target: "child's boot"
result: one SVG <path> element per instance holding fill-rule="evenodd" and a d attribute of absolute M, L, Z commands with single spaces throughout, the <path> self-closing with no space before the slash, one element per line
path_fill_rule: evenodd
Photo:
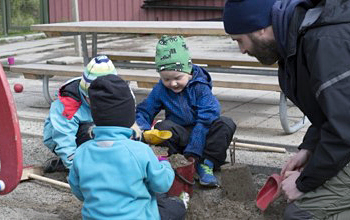
<path fill-rule="evenodd" d="M 210 160 L 206 159 L 202 162 L 204 163 L 197 163 L 196 168 L 197 172 L 199 176 L 199 183 L 204 186 L 212 186 L 210 187 L 218 186 L 218 181 L 216 177 L 214 176 L 213 171 L 214 164 Z"/>
<path fill-rule="evenodd" d="M 68 171 L 68 170 L 64 165 L 62 161 L 59 157 L 56 156 L 49 159 L 44 163 L 43 168 L 44 173 L 60 172 L 64 171 Z"/>

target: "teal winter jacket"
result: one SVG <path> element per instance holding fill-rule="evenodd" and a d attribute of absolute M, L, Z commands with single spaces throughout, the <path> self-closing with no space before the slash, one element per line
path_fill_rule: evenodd
<path fill-rule="evenodd" d="M 155 220 L 160 219 L 155 193 L 163 193 L 168 191 L 172 185 L 175 175 L 170 163 L 166 161 L 159 162 L 152 150 L 149 146 L 141 142 L 131 140 L 132 130 L 128 128 L 108 126 L 98 126 L 93 129 L 95 138 L 82 144 L 76 151 L 72 167 L 69 174 L 69 183 L 73 193 L 79 199 L 83 201 L 82 215 L 83 219 L 134 220 L 138 219 L 143 220 Z"/>
<path fill-rule="evenodd" d="M 59 90 L 58 99 L 51 104 L 49 115 L 45 121 L 43 135 L 44 143 L 49 149 L 60 157 L 67 168 L 71 168 L 73 158 L 77 147 L 76 140 L 76 135 L 80 124 L 85 123 L 90 123 L 93 121 L 89 104 L 85 100 L 79 89 L 80 78 L 75 78 L 64 84 Z"/>

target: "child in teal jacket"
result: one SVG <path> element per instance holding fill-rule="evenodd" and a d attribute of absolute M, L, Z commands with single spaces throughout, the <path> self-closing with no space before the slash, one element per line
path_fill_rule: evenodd
<path fill-rule="evenodd" d="M 118 76 L 114 75 L 107 75 L 99 77 L 91 83 L 89 90 L 92 117 L 96 126 L 93 130 L 94 139 L 83 143 L 76 151 L 72 167 L 69 174 L 69 183 L 74 194 L 77 198 L 83 201 L 82 215 L 84 219 L 138 219 L 142 220 L 147 219 L 154 220 L 161 219 L 157 205 L 156 193 L 163 193 L 168 191 L 172 185 L 174 178 L 174 172 L 167 160 L 159 161 L 149 146 L 141 142 L 135 141 L 130 139 L 133 133 L 131 127 L 135 120 L 135 102 L 127 83 Z"/>
<path fill-rule="evenodd" d="M 72 79 L 65 83 L 58 91 L 58 98 L 51 105 L 48 117 L 46 118 L 43 131 L 43 139 L 44 145 L 50 149 L 56 156 L 46 161 L 44 167 L 44 172 L 53 172 L 71 168 L 76 149 L 84 142 L 91 139 L 88 132 L 93 123 L 90 110 L 90 106 L 88 102 L 88 89 L 91 82 L 95 79 L 101 76 L 110 74 L 117 75 L 117 72 L 111 60 L 106 56 L 103 55 L 93 58 L 85 68 L 81 77 Z"/>

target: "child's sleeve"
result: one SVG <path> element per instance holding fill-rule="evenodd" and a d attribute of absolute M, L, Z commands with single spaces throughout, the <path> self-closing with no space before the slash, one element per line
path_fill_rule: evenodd
<path fill-rule="evenodd" d="M 136 122 L 142 131 L 143 130 L 149 130 L 151 129 L 151 125 L 155 117 L 160 111 L 162 108 L 162 103 L 160 98 L 159 97 L 161 92 L 161 88 L 160 83 L 157 83 L 150 93 L 147 98 L 137 105 L 136 110 Z"/>
<path fill-rule="evenodd" d="M 62 103 L 56 100 L 52 105 L 50 111 L 50 117 L 52 125 L 52 139 L 56 144 L 54 151 L 62 160 L 65 166 L 70 169 L 72 165 L 72 159 L 77 148 L 76 141 L 76 134 L 79 127 L 79 123 L 75 117 L 71 119 L 65 118 L 62 114 L 64 107 Z"/>
<path fill-rule="evenodd" d="M 158 159 L 154 153 L 153 153 L 152 149 L 148 147 L 147 152 L 149 160 L 146 169 L 146 183 L 148 186 L 149 190 L 154 191 L 152 192 L 164 193 L 168 191 L 172 185 L 174 180 L 175 176 L 174 172 L 169 162 L 164 160 L 165 161 L 158 161 Z"/>
<path fill-rule="evenodd" d="M 204 149 L 207 134 L 211 125 L 213 121 L 219 118 L 220 114 L 220 105 L 217 99 L 212 93 L 211 89 L 208 85 L 199 83 L 197 84 L 195 89 L 196 101 L 196 110 L 197 114 L 196 123 L 191 133 L 189 142 L 184 151 L 184 154 L 193 154 L 197 155 L 201 157 Z"/>
<path fill-rule="evenodd" d="M 71 169 L 70 169 L 68 181 L 71 188 L 72 193 L 81 201 L 84 201 L 84 199 L 83 195 L 80 190 L 79 183 L 79 177 L 74 166 L 74 164 Z"/>

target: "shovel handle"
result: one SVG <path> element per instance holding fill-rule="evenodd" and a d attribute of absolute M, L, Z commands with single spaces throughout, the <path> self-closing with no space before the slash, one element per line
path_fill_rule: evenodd
<path fill-rule="evenodd" d="M 31 173 L 29 174 L 28 175 L 29 178 L 38 180 L 53 184 L 59 186 L 69 189 L 70 189 L 70 185 L 66 183 L 60 181 L 54 180 L 49 178 L 34 174 Z"/>
<path fill-rule="evenodd" d="M 253 144 L 244 143 L 238 142 L 231 142 L 231 145 L 235 145 L 237 147 L 245 148 L 253 150 L 264 151 L 274 152 L 281 153 L 285 153 L 287 152 L 285 148 L 276 147 L 268 146 Z"/>

